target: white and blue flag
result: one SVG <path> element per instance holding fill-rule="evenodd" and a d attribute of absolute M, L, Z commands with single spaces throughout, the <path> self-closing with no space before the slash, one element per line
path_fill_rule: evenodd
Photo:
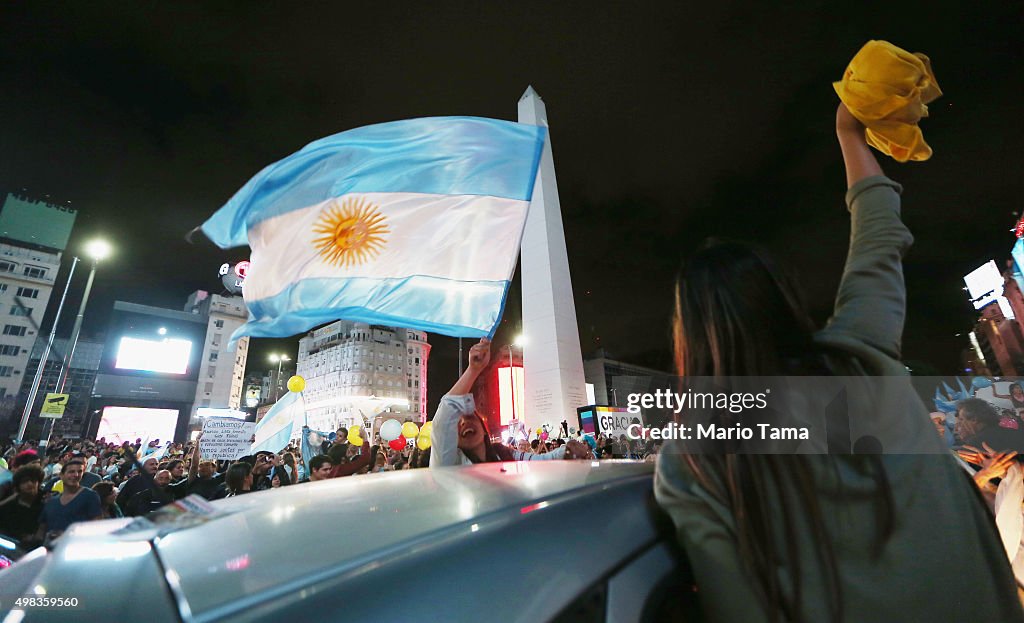
<path fill-rule="evenodd" d="M 324 138 L 263 169 L 201 226 L 205 234 L 223 249 L 248 244 L 252 247 L 251 262 L 242 291 L 251 317 L 231 338 L 290 336 L 338 319 L 409 328 L 453 336 L 490 337 L 500 319 L 507 290 L 514 271 L 546 132 L 540 127 L 475 117 L 443 117 L 407 120 L 363 127 Z"/>
<path fill-rule="evenodd" d="M 262 451 L 277 453 L 287 446 L 292 436 L 293 430 L 297 420 L 305 418 L 305 406 L 301 393 L 293 392 L 288 392 L 269 410 L 256 426 L 254 433 L 254 441 L 250 450 L 250 455 Z"/>

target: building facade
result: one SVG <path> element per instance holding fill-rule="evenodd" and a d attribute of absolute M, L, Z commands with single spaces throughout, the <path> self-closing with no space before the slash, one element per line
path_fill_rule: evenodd
<path fill-rule="evenodd" d="M 63 417 L 55 420 L 53 432 L 71 438 L 83 437 L 92 423 L 93 413 L 89 411 L 90 400 L 104 347 L 103 341 L 80 338 L 77 342 L 66 379 L 64 390 L 69 396 Z M 45 438 L 48 419 L 38 417 L 47 393 L 57 393 L 57 384 L 68 345 L 68 339 L 56 339 L 47 358 L 27 429 L 27 437 L 31 439 Z M 15 407 L 15 414 L 20 416 L 29 395 L 35 373 L 48 341 L 48 337 L 39 337 L 33 347 Z"/>
<path fill-rule="evenodd" d="M 76 212 L 67 208 L 8 194 L 0 211 L 0 423 L 13 416 L 14 404 L 26 374 L 31 378 L 32 373 L 27 371 L 34 343 L 43 332 L 40 328 L 75 220 Z"/>
<path fill-rule="evenodd" d="M 425 332 L 345 321 L 338 321 L 309 333 L 299 341 L 296 373 L 307 381 L 304 395 L 309 425 L 320 430 L 334 430 L 338 427 L 362 423 L 364 418 L 372 419 L 383 411 L 395 413 L 397 418 L 420 422 L 426 421 L 427 364 L 430 349 Z"/>
<path fill-rule="evenodd" d="M 223 296 L 200 290 L 190 295 L 185 306 L 185 311 L 206 320 L 206 334 L 202 349 L 196 392 L 191 415 L 194 420 L 198 408 L 224 408 L 238 410 L 244 406 L 245 370 L 248 354 L 249 337 L 239 339 L 233 352 L 228 352 L 226 348 L 230 336 L 248 320 L 248 311 L 241 296 Z"/>
<path fill-rule="evenodd" d="M 593 385 L 595 404 L 609 406 L 627 406 L 628 393 L 647 392 L 652 379 L 661 379 L 670 375 L 661 371 L 617 360 L 601 348 L 594 352 L 591 357 L 584 361 L 584 367 L 586 382 Z"/>
<path fill-rule="evenodd" d="M 90 426 L 89 436 L 103 436 L 116 442 L 138 438 L 186 440 L 197 390 L 213 379 L 199 375 L 201 369 L 209 373 L 209 367 L 203 368 L 208 320 L 199 314 L 120 301 L 115 301 L 89 409 L 99 413 Z"/>

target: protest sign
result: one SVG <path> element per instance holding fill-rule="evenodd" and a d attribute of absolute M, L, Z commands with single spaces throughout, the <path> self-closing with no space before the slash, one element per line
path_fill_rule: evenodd
<path fill-rule="evenodd" d="M 200 443 L 200 454 L 202 458 L 217 460 L 235 460 L 249 453 L 256 425 L 252 422 L 247 422 L 232 418 L 209 418 L 204 421 L 202 437 Z"/>

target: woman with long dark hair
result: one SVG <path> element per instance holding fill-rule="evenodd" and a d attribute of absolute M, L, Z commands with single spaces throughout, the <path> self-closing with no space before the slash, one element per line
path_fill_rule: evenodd
<path fill-rule="evenodd" d="M 868 453 L 766 454 L 688 451 L 687 441 L 667 442 L 659 456 L 655 490 L 659 503 L 670 513 L 695 572 L 702 605 L 708 621 L 1018 621 L 1023 617 L 1002 547 L 990 517 L 952 456 L 942 448 L 920 400 L 907 398 L 914 411 L 878 410 L 873 415 L 914 449 L 901 454 Z M 814 376 L 877 377 L 907 376 L 899 357 L 906 302 L 901 260 L 913 237 L 900 220 L 900 186 L 885 176 L 865 141 L 864 127 L 840 104 L 835 125 L 846 168 L 852 237 L 833 315 L 825 329 L 816 330 L 791 279 L 761 250 L 737 243 L 716 244 L 699 251 L 684 267 L 677 286 L 674 324 L 675 362 L 680 377 Z"/>
<path fill-rule="evenodd" d="M 587 444 L 573 440 L 564 446 L 544 454 L 525 453 L 492 441 L 484 419 L 475 409 L 472 389 L 478 376 L 487 366 L 490 360 L 490 342 L 486 337 L 471 347 L 467 369 L 441 401 L 433 420 L 431 443 L 430 468 L 486 462 L 593 458 Z"/>

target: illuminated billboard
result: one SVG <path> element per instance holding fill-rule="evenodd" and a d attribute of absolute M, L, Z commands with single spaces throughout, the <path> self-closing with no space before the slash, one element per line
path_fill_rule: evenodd
<path fill-rule="evenodd" d="M 192 346 L 192 341 L 180 339 L 146 339 L 134 337 L 122 337 L 117 352 L 114 367 L 123 370 L 135 370 L 182 375 L 187 373 Z"/>
<path fill-rule="evenodd" d="M 997 302 L 1005 317 L 1011 319 L 1015 317 L 1007 299 L 1003 295 L 1004 279 L 994 260 L 990 261 L 963 277 L 965 282 L 973 305 L 975 309 L 981 309 L 993 302 Z"/>
<path fill-rule="evenodd" d="M 521 366 L 511 367 L 498 367 L 499 399 L 500 422 L 502 426 L 508 426 L 513 418 L 521 422 L 524 421 L 524 372 Z"/>
<path fill-rule="evenodd" d="M 579 407 L 577 413 L 580 419 L 582 431 L 586 434 L 602 434 L 616 438 L 628 434 L 628 430 L 631 425 L 636 424 L 642 427 L 646 425 L 642 415 L 629 413 L 626 407 L 595 406 Z"/>
<path fill-rule="evenodd" d="M 178 410 L 174 409 L 140 408 L 136 407 L 108 406 L 103 408 L 97 438 L 104 438 L 119 445 L 126 441 L 133 442 L 137 439 L 146 439 L 166 441 L 173 440 L 179 414 Z"/>

